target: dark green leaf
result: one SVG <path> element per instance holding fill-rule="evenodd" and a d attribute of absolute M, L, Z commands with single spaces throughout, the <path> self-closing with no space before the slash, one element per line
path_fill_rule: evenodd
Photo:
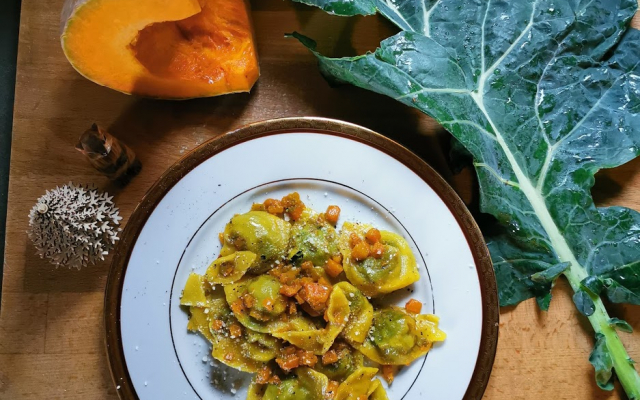
<path fill-rule="evenodd" d="M 629 397 L 640 398 L 640 376 L 627 362 L 627 356 L 617 336 L 605 323 L 609 318 L 597 294 L 605 292 L 610 301 L 640 304 L 640 213 L 620 207 L 596 208 L 590 193 L 597 170 L 618 166 L 640 155 L 640 32 L 627 27 L 637 8 L 637 0 L 517 0 L 507 1 L 483 0 L 303 0 L 324 8 L 354 5 L 370 11 L 372 6 L 404 31 L 383 41 L 376 52 L 353 58 L 327 58 L 314 51 L 323 75 L 334 82 L 344 82 L 390 96 L 431 116 L 444 126 L 471 154 L 479 180 L 481 210 L 494 216 L 503 227 L 486 238 L 494 261 L 501 305 L 511 305 L 534 296 L 543 310 L 549 307 L 551 288 L 558 273 L 564 273 L 576 292 L 573 300 L 597 332 L 597 342 L 590 359 L 596 368 L 598 385 L 611 390 L 613 364 Z"/>
<path fill-rule="evenodd" d="M 316 6 L 321 8 L 329 13 L 343 16 L 366 15 L 370 15 L 376 13 L 375 0 L 342 1 L 323 0 L 294 0 L 300 3 Z"/>
<path fill-rule="evenodd" d="M 594 295 L 604 292 L 609 300 L 616 303 L 623 303 L 640 304 L 640 288 L 638 288 L 638 278 L 637 276 L 638 262 L 615 268 L 610 272 L 597 276 L 590 276 L 584 279 L 581 283 L 584 288 Z M 617 279 L 612 278 L 614 275 Z"/>
<path fill-rule="evenodd" d="M 294 32 L 290 33 L 285 33 L 285 37 L 292 37 L 298 40 L 299 41 L 306 47 L 310 50 L 314 52 L 315 52 L 317 46 L 317 42 L 314 40 L 310 38 L 300 34 L 297 32 Z"/>
<path fill-rule="evenodd" d="M 552 268 L 555 260 L 543 253 L 529 251 L 515 243 L 509 241 L 507 237 L 498 237 L 487 242 L 494 261 L 494 267 L 497 281 L 501 283 L 498 288 L 499 298 L 501 306 L 515 305 L 522 301 L 532 297 L 544 298 L 550 291 L 552 282 L 536 282 L 530 279 L 532 275 Z"/>
<path fill-rule="evenodd" d="M 550 292 L 545 294 L 545 295 L 541 297 L 537 297 L 536 300 L 537 303 L 539 308 L 543 311 L 548 311 L 552 297 L 551 292 Z"/>
<path fill-rule="evenodd" d="M 630 324 L 623 320 L 616 318 L 610 318 L 608 322 L 610 326 L 618 330 L 628 333 L 632 333 L 633 329 Z"/>
<path fill-rule="evenodd" d="M 563 273 L 570 265 L 570 264 L 566 262 L 564 263 L 560 263 L 553 266 L 543 271 L 535 273 L 536 274 L 531 275 L 531 280 L 538 283 L 551 283 Z"/>
<path fill-rule="evenodd" d="M 605 278 L 612 283 L 605 286 L 610 300 L 640 304 L 640 278 L 637 271 L 640 254 L 640 213 L 620 207 L 595 208 L 590 192 L 596 171 L 621 165 L 640 154 L 640 32 L 627 28 L 637 6 L 635 0 L 554 1 L 546 0 L 501 2 L 452 0 L 427 3 L 426 20 L 411 19 L 406 30 L 384 41 L 375 53 L 349 58 L 328 58 L 316 53 L 323 75 L 393 97 L 432 116 L 451 132 L 473 156 L 481 191 L 481 210 L 495 216 L 508 234 L 490 238 L 503 304 L 513 304 L 530 297 L 544 297 L 539 291 L 550 287 L 531 281 L 528 277 L 555 265 L 569 263 L 580 281 L 590 276 Z M 376 8 L 385 15 L 381 2 L 394 9 L 407 19 L 419 16 L 403 11 L 421 8 L 421 1 L 384 2 L 376 0 Z M 507 257 L 495 248 L 519 248 L 523 256 L 511 254 Z M 399 16 L 392 19 L 400 27 Z"/>
<path fill-rule="evenodd" d="M 605 336 L 597 332 L 596 337 L 596 343 L 593 350 L 590 355 L 589 360 L 596 370 L 596 381 L 599 387 L 605 390 L 613 390 L 613 378 L 612 369 L 613 365 L 611 355 L 607 347 Z"/>
<path fill-rule="evenodd" d="M 637 261 L 619 266 L 603 271 L 599 276 L 604 283 L 606 290 L 606 295 L 610 301 L 618 303 L 623 303 L 640 304 L 640 262 Z"/>
<path fill-rule="evenodd" d="M 574 303 L 580 312 L 587 317 L 593 314 L 595 310 L 595 305 L 593 301 L 588 293 L 582 290 L 578 290 L 578 291 L 574 293 L 573 298 Z"/>
<path fill-rule="evenodd" d="M 599 295 L 605 287 L 603 281 L 600 277 L 590 276 L 582 280 L 581 284 L 584 289 L 593 295 Z"/>
<path fill-rule="evenodd" d="M 365 15 L 375 14 L 376 10 L 403 30 L 417 32 L 427 35 L 430 33 L 430 29 L 431 15 L 440 4 L 441 0 L 357 0 L 293 0 L 298 2 L 319 7 L 328 12 L 335 14 L 344 16 Z"/>

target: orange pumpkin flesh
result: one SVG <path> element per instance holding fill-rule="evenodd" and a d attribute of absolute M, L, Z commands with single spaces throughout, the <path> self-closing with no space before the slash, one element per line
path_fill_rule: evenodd
<path fill-rule="evenodd" d="M 70 62 L 82 75 L 95 82 L 122 92 L 151 97 L 176 99 L 214 96 L 228 93 L 249 91 L 259 76 L 259 70 L 248 7 L 244 0 L 66 0 L 65 10 L 68 16 L 63 26 L 62 43 L 63 49 Z"/>

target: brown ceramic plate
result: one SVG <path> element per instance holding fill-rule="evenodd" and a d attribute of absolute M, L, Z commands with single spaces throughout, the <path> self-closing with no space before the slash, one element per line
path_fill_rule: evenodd
<path fill-rule="evenodd" d="M 435 346 L 426 356 L 403 368 L 388 391 L 390 400 L 429 398 L 441 400 L 480 399 L 486 387 L 495 355 L 498 336 L 498 303 L 495 279 L 488 251 L 477 226 L 463 203 L 452 189 L 433 169 L 406 148 L 370 130 L 345 122 L 316 118 L 292 118 L 266 121 L 246 126 L 201 145 L 169 169 L 149 191 L 131 216 L 115 254 L 106 289 L 105 318 L 107 351 L 113 378 L 122 399 L 215 399 L 231 397 L 243 398 L 250 377 L 242 374 L 235 375 L 210 358 L 208 343 L 199 336 L 186 331 L 188 312 L 179 306 L 180 294 L 189 273 L 194 270 L 202 273 L 219 252 L 218 233 L 235 213 L 247 211 L 253 203 L 295 191 L 300 193 L 305 203 L 316 210 L 323 210 L 331 203 L 342 207 L 341 221 L 362 221 L 399 233 L 407 239 L 418 261 L 421 278 L 410 290 L 384 300 L 402 305 L 409 296 L 423 302 L 423 311 L 440 316 L 440 326 L 447 334 L 447 341 Z"/>

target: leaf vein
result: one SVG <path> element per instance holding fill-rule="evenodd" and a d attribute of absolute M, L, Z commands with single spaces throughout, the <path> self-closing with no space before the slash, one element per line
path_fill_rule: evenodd
<path fill-rule="evenodd" d="M 430 21 L 431 15 L 434 10 L 439 4 L 441 0 L 437 0 L 431 7 L 431 8 L 427 10 L 426 3 L 427 0 L 423 0 L 423 12 L 424 26 L 424 30 L 425 36 L 430 37 Z"/>
<path fill-rule="evenodd" d="M 517 188 L 521 188 L 520 187 L 518 183 L 504 178 L 499 175 L 492 167 L 485 163 L 474 163 L 474 166 L 488 170 L 494 177 L 503 183 Z"/>

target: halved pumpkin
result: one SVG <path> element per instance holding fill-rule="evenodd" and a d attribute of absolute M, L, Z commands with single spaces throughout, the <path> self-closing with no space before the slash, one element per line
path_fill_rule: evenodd
<path fill-rule="evenodd" d="M 62 30 L 61 39 L 63 51 L 74 68 L 85 77 L 97 83 L 125 93 L 158 98 L 177 99 L 214 96 L 228 93 L 249 91 L 260 75 L 248 4 L 245 0 L 66 0 L 62 15 Z"/>

